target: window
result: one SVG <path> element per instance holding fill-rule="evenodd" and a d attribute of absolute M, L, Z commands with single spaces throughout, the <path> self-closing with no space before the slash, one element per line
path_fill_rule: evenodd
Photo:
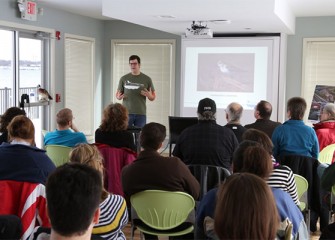
<path fill-rule="evenodd" d="M 130 72 L 128 60 L 130 55 L 138 55 L 141 59 L 141 72 L 142 72 L 151 77 L 155 88 L 156 98 L 153 102 L 147 100 L 147 122 L 158 122 L 164 125 L 168 128 L 168 116 L 173 115 L 174 101 L 174 75 L 175 77 L 174 68 L 174 54 L 175 44 L 174 40 L 158 40 L 146 41 L 140 40 L 128 41 L 118 40 L 116 41 L 112 41 L 112 47 L 114 54 L 112 58 L 114 63 L 113 72 L 113 88 L 112 90 L 113 102 L 119 101 L 114 97 L 118 86 L 119 79 L 124 75 Z"/>
<path fill-rule="evenodd" d="M 50 78 L 48 74 L 49 70 L 49 66 L 50 38 L 38 38 L 36 35 L 36 31 L 31 31 L 19 29 L 2 28 L 4 29 L 0 29 L 0 37 L 2 41 L 0 48 L 0 114 L 2 114 L 10 107 L 16 106 L 19 107 L 19 103 L 22 94 L 29 94 L 29 103 L 34 103 L 38 102 L 37 91 L 37 85 L 40 85 L 45 88 L 49 87 Z M 48 121 L 48 112 L 49 106 L 45 106 L 29 104 L 30 105 L 24 107 L 28 117 L 33 121 L 35 129 L 35 142 L 38 147 L 42 147 L 41 130 L 46 128 Z"/>
<path fill-rule="evenodd" d="M 93 137 L 93 122 L 94 100 L 93 96 L 94 76 L 94 66 L 95 58 L 94 49 L 95 43 L 94 39 L 71 35 L 66 35 L 65 38 L 65 107 L 71 109 L 75 118 L 74 122 L 77 127 L 81 131 L 87 136 L 89 140 Z"/>
<path fill-rule="evenodd" d="M 308 104 L 312 102 L 315 86 L 318 85 L 335 86 L 334 78 L 335 74 L 335 38 L 305 38 L 304 41 L 303 66 L 302 77 L 302 95 L 305 99 Z M 308 105 L 304 120 L 307 123 L 309 109 L 310 107 Z"/>

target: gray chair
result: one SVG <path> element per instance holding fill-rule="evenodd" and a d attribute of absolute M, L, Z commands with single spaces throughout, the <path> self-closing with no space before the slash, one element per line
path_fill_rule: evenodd
<path fill-rule="evenodd" d="M 205 194 L 210 190 L 216 187 L 229 176 L 231 175 L 231 172 L 227 169 L 223 167 L 218 166 L 208 165 L 192 164 L 194 165 L 188 165 L 188 167 L 195 178 L 199 181 L 201 189 L 200 191 L 200 195 L 198 200 L 200 201 Z"/>

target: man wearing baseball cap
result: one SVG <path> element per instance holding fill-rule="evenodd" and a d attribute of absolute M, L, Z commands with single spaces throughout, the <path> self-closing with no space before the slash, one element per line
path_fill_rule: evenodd
<path fill-rule="evenodd" d="M 197 112 L 199 123 L 189 127 L 182 132 L 173 151 L 173 155 L 180 158 L 186 165 L 193 164 L 212 165 L 224 167 L 230 170 L 233 153 L 238 146 L 238 142 L 235 135 L 231 129 L 221 126 L 216 123 L 216 102 L 209 98 L 205 98 L 199 101 Z"/>

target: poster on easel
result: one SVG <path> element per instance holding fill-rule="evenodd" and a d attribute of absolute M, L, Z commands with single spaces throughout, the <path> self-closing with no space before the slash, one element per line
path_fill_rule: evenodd
<path fill-rule="evenodd" d="M 328 103 L 334 103 L 335 97 L 335 86 L 316 85 L 312 101 L 311 106 L 309 113 L 308 120 L 312 122 L 312 123 L 319 122 L 319 118 L 322 110 L 324 106 Z"/>

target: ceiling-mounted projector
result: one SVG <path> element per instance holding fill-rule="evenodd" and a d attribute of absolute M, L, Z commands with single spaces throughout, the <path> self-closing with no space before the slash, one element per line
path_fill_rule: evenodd
<path fill-rule="evenodd" d="M 200 21 L 197 23 L 196 24 L 194 20 L 191 25 L 191 28 L 187 28 L 185 32 L 186 39 L 187 38 L 213 38 L 213 34 L 212 30 L 207 27 L 207 25 L 203 25 L 201 21 Z"/>

